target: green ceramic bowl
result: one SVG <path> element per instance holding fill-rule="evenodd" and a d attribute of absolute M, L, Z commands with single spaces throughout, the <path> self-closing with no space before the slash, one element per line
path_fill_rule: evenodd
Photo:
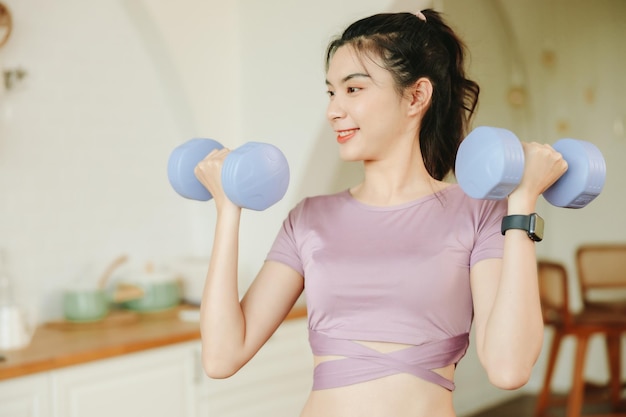
<path fill-rule="evenodd" d="M 168 281 L 148 283 L 142 283 L 134 284 L 143 289 L 144 293 L 143 297 L 127 301 L 122 303 L 123 307 L 132 310 L 142 312 L 154 312 L 168 309 L 177 306 L 181 301 L 182 292 L 180 283 L 176 280 L 168 280 Z"/>
<path fill-rule="evenodd" d="M 66 290 L 63 295 L 63 311 L 65 319 L 74 322 L 89 322 L 101 320 L 109 314 L 110 306 L 109 299 L 105 290 L 95 289 L 84 289 L 82 290 Z"/>

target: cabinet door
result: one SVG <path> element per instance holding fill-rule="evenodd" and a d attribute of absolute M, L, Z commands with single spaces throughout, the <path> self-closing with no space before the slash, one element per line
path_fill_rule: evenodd
<path fill-rule="evenodd" d="M 56 371 L 52 373 L 54 394 L 57 399 L 58 415 L 66 417 L 128 417 L 147 416 L 152 417 L 193 416 L 195 412 L 193 385 L 193 345 L 183 344 L 173 347 L 161 348 Z"/>
<path fill-rule="evenodd" d="M 255 417 L 259 416 L 286 417 L 294 417 L 300 414 L 311 388 L 313 363 L 312 356 L 308 342 L 308 332 L 305 318 L 284 322 L 273 336 L 251 361 L 236 374 L 229 378 L 221 380 L 212 380 L 205 377 L 200 387 L 198 410 L 197 417 Z"/>
<path fill-rule="evenodd" d="M 48 374 L 37 374 L 37 375 L 15 378 L 0 382 L 0 417 L 50 417 L 50 401 L 49 378 Z"/>

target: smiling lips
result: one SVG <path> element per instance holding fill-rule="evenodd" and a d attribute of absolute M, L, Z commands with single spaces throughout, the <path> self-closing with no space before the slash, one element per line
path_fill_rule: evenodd
<path fill-rule="evenodd" d="M 343 130 L 337 131 L 337 142 L 341 144 L 346 142 L 352 138 L 356 134 L 359 129 L 350 129 L 348 130 Z"/>

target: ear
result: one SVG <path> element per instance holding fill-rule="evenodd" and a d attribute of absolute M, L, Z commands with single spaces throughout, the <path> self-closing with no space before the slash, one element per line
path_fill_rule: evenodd
<path fill-rule="evenodd" d="M 416 115 L 423 114 L 429 107 L 431 102 L 433 89 L 431 81 L 427 78 L 424 77 L 417 80 L 412 87 L 409 87 L 408 92 L 410 100 L 408 109 L 409 115 Z"/>

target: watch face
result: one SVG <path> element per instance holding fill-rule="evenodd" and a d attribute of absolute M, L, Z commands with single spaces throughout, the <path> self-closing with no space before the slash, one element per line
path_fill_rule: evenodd
<path fill-rule="evenodd" d="M 543 238 L 544 226 L 544 220 L 540 216 L 535 213 L 530 216 L 530 223 L 528 233 L 529 237 L 534 241 L 540 242 Z"/>

